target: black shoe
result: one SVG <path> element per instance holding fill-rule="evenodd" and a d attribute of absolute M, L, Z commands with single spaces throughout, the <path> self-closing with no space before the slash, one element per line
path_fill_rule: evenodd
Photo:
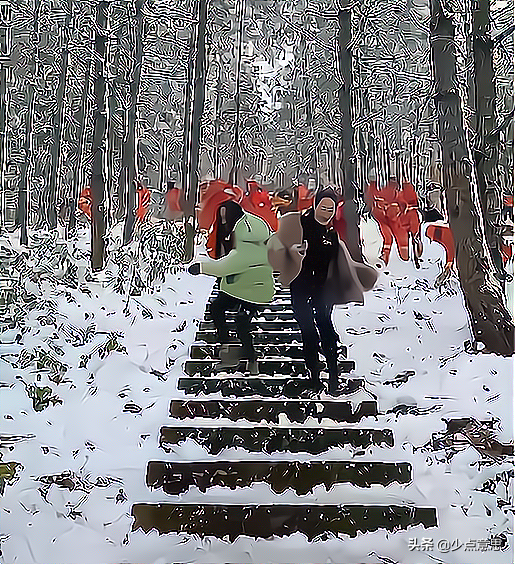
<path fill-rule="evenodd" d="M 355 379 L 347 379 L 337 385 L 337 386 L 329 384 L 329 389 L 328 394 L 334 397 L 337 397 L 343 395 L 350 395 L 356 392 L 363 387 L 363 381 Z"/>
<path fill-rule="evenodd" d="M 320 392 L 325 390 L 325 387 L 323 383 L 320 380 L 312 382 L 311 386 L 312 387 L 310 388 L 316 392 Z"/>
<path fill-rule="evenodd" d="M 317 381 L 313 382 L 312 381 L 307 384 L 307 388 L 301 392 L 300 397 L 308 399 L 315 398 L 319 397 L 321 392 L 325 391 L 325 386 L 321 381 Z"/>

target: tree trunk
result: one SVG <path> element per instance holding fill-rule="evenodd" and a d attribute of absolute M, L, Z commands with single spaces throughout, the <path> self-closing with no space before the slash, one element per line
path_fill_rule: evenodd
<path fill-rule="evenodd" d="M 461 104 L 456 81 L 456 62 L 454 50 L 454 26 L 452 20 L 444 14 L 440 0 L 431 0 L 430 36 L 432 52 L 432 62 L 436 93 L 434 99 L 438 120 L 438 131 L 442 150 L 443 182 L 446 198 L 450 225 L 456 245 L 456 259 L 460 283 L 471 322 L 474 339 L 483 343 L 487 350 L 504 356 L 512 356 L 514 346 L 514 326 L 510 314 L 504 304 L 502 292 L 499 283 L 489 270 L 487 257 L 484 231 L 479 213 L 479 202 L 470 179 L 471 175 L 470 164 L 468 160 L 467 142 L 464 131 Z"/>
<path fill-rule="evenodd" d="M 215 178 L 220 178 L 220 150 L 219 146 L 220 126 L 220 116 L 222 100 L 222 96 L 221 92 L 222 86 L 222 60 L 221 56 L 218 56 L 218 71 L 215 106 L 214 127 L 213 152 L 213 173 Z"/>
<path fill-rule="evenodd" d="M 309 137 L 313 143 L 313 148 L 308 159 L 308 169 L 310 177 L 315 179 L 316 186 L 318 189 L 320 185 L 319 168 L 318 149 L 317 145 L 318 141 L 315 136 L 313 121 L 313 107 L 311 93 L 311 86 L 309 76 L 309 45 L 303 33 L 300 38 L 301 64 L 301 68 L 303 76 L 303 96 L 306 107 L 306 127 Z M 310 20 L 309 15 L 306 21 L 307 25 Z"/>
<path fill-rule="evenodd" d="M 105 159 L 107 122 L 105 93 L 106 95 L 105 73 L 106 59 L 107 29 L 109 1 L 101 0 L 97 3 L 96 10 L 95 56 L 95 81 L 94 85 L 95 103 L 93 145 L 93 160 L 91 182 L 91 191 L 92 203 L 91 210 L 92 214 L 91 229 L 91 263 L 93 271 L 103 270 L 105 251 L 105 211 L 104 207 L 105 193 Z"/>
<path fill-rule="evenodd" d="M 7 135 L 6 131 L 7 121 L 6 122 L 7 110 L 6 83 L 7 77 L 6 68 L 0 61 L 0 183 L 1 199 L 0 203 L 1 207 L 1 229 L 4 230 L 7 222 L 7 181 L 5 178 L 5 174 L 7 166 Z"/>
<path fill-rule="evenodd" d="M 34 93 L 37 70 L 39 35 L 39 13 L 41 4 L 41 0 L 35 0 L 34 7 L 33 32 L 34 57 L 31 63 L 31 75 L 27 87 L 27 107 L 25 137 L 25 158 L 21 167 L 20 180 L 18 186 L 18 194 L 17 219 L 16 223 L 20 226 L 20 243 L 23 245 L 28 245 L 28 234 L 27 230 L 30 181 L 30 177 L 32 170 L 33 155 L 32 146 L 32 138 L 35 92 Z"/>
<path fill-rule="evenodd" d="M 56 198 L 58 190 L 61 184 L 61 150 L 66 86 L 69 58 L 69 50 L 68 48 L 70 31 L 73 13 L 73 0 L 68 0 L 67 5 L 67 11 L 63 31 L 63 44 L 61 52 L 61 60 L 59 81 L 56 95 L 57 107 L 56 111 L 53 117 L 53 141 L 51 149 L 51 164 L 48 191 L 47 207 L 44 211 L 50 230 L 56 229 L 57 225 L 57 203 Z"/>
<path fill-rule="evenodd" d="M 501 189 L 496 177 L 498 161 L 498 150 L 495 143 L 488 143 L 488 137 L 495 127 L 495 100 L 496 96 L 492 54 L 493 44 L 490 33 L 490 0 L 477 0 L 474 4 L 472 26 L 472 37 L 474 72 L 473 95 L 470 100 L 474 113 L 473 123 L 476 135 L 475 151 L 474 153 L 482 212 L 485 222 L 485 231 L 488 247 L 499 278 L 504 280 L 505 276 L 500 249 L 501 237 L 500 231 L 501 199 Z"/>
<path fill-rule="evenodd" d="M 198 24 L 197 28 L 195 70 L 193 101 L 193 108 L 191 120 L 191 135 L 188 190 L 185 194 L 186 203 L 185 224 L 186 235 L 185 242 L 185 261 L 188 262 L 193 258 L 194 248 L 195 222 L 195 211 L 199 180 L 198 166 L 199 160 L 200 136 L 201 119 L 204 108 L 206 75 L 205 54 L 205 42 L 207 18 L 207 0 L 198 0 Z"/>
<path fill-rule="evenodd" d="M 241 81 L 240 77 L 241 69 L 242 52 L 243 30 L 243 26 L 245 10 L 245 0 L 239 0 L 238 19 L 239 24 L 238 29 L 238 45 L 236 67 L 236 74 L 235 115 L 234 138 L 233 160 L 228 180 L 229 184 L 238 183 L 238 169 L 240 165 L 239 144 L 240 118 L 240 114 L 241 96 L 240 91 Z M 204 0 L 198 0 L 201 2 Z"/>
<path fill-rule="evenodd" d="M 192 32 L 190 38 L 189 60 L 191 64 L 188 64 L 185 88 L 185 100 L 183 124 L 183 147 L 181 163 L 181 178 L 182 192 L 184 197 L 189 192 L 188 188 L 189 178 L 188 173 L 189 169 L 190 151 L 191 124 L 192 110 L 191 106 L 192 102 L 193 78 L 193 58 L 195 42 L 194 32 Z"/>
<path fill-rule="evenodd" d="M 90 80 L 92 61 L 91 56 L 87 62 L 84 79 L 84 83 L 81 96 L 80 113 L 77 118 L 79 135 L 77 146 L 77 159 L 75 164 L 74 173 L 69 204 L 69 217 L 66 235 L 67 240 L 73 235 L 76 225 L 76 219 L 75 212 L 77 208 L 78 199 L 83 186 L 83 172 L 82 168 L 84 148 L 86 135 L 86 117 L 88 113 L 88 100 L 90 88 Z"/>
<path fill-rule="evenodd" d="M 123 243 L 126 244 L 131 240 L 135 222 L 136 204 L 136 187 L 135 182 L 137 175 L 137 142 L 136 137 L 137 103 L 140 84 L 143 55 L 143 28 L 144 22 L 142 10 L 145 0 L 135 0 L 134 5 L 135 13 L 134 17 L 135 23 L 133 30 L 134 60 L 133 74 L 130 89 L 130 102 L 127 125 L 128 125 L 127 136 L 122 149 L 122 163 L 126 192 L 126 201 L 127 205 L 123 239 Z"/>
<path fill-rule="evenodd" d="M 350 48 L 351 36 L 351 8 L 339 10 L 339 33 L 338 37 L 339 57 L 339 67 L 343 84 L 339 92 L 339 105 L 341 116 L 341 161 L 340 165 L 342 170 L 344 183 L 343 190 L 345 200 L 344 213 L 346 224 L 346 244 L 353 259 L 359 262 L 363 262 L 363 256 L 360 242 L 359 225 L 355 172 L 355 162 L 353 152 L 354 129 L 352 124 L 351 111 L 352 67 L 352 56 Z"/>
<path fill-rule="evenodd" d="M 115 173 L 115 161 L 117 146 L 116 122 L 115 118 L 118 106 L 115 83 L 120 80 L 119 70 L 120 66 L 119 51 L 119 44 L 113 49 L 113 41 L 119 41 L 119 35 L 114 38 L 112 36 L 108 42 L 107 51 L 107 60 L 109 63 L 107 70 L 108 79 L 107 88 L 107 106 L 108 110 L 107 121 L 107 144 L 106 165 L 107 169 L 106 186 L 106 217 L 107 227 L 108 229 L 115 218 L 114 202 L 117 189 L 117 185 Z M 109 36 L 113 35 L 113 27 L 110 25 Z M 111 16 L 113 20 L 115 16 L 114 12 Z"/>

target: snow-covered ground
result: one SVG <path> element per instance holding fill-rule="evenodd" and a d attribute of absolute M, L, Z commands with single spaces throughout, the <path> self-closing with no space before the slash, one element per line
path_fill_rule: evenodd
<path fill-rule="evenodd" d="M 478 468 L 479 453 L 470 447 L 443 463 L 444 453 L 422 448 L 435 432 L 446 430 L 443 418 L 472 417 L 479 419 L 499 418 L 498 440 L 512 441 L 512 360 L 490 355 L 468 355 L 462 344 L 471 337 L 457 279 L 451 279 L 441 291 L 431 288 L 442 263 L 443 248 L 426 240 L 421 270 L 399 260 L 394 249 L 390 263 L 363 306 L 337 309 L 334 320 L 350 358 L 356 360 L 356 374 L 364 376 L 367 390 L 377 397 L 382 416 L 362 420 L 357 426 L 392 428 L 396 445 L 390 449 L 375 447 L 356 458 L 360 460 L 408 461 L 413 465 L 414 483 L 362 490 L 343 483 L 326 492 L 321 485 L 310 495 L 298 497 L 290 490 L 278 496 L 264 483 L 234 491 L 215 486 L 204 495 L 195 489 L 175 498 L 145 487 L 147 460 L 212 460 L 197 444 L 187 442 L 166 454 L 158 448 L 159 427 L 173 421 L 168 418 L 169 399 L 183 397 L 176 384 L 214 280 L 184 273 L 168 277 L 158 292 L 129 299 L 129 314 L 125 315 L 126 298 L 97 283 L 88 283 L 91 294 L 44 285 L 42 296 L 58 300 L 58 327 L 40 324 L 31 313 L 31 329 L 16 343 L 16 329 L 2 334 L 2 356 L 26 349 L 61 347 L 65 353 L 57 358 L 69 366 L 64 382 L 56 384 L 30 366 L 20 370 L 1 358 L 2 434 L 32 436 L 2 450 L 3 462 L 17 461 L 24 466 L 17 483 L 5 487 L 0 523 L 2 562 L 6 564 L 89 564 L 195 562 L 211 563 L 290 562 L 391 563 L 512 564 L 513 496 L 499 485 L 495 495 L 477 491 L 486 480 L 512 467 L 511 462 Z M 438 507 L 438 529 L 414 528 L 392 534 L 381 530 L 348 538 L 309 543 L 302 534 L 267 541 L 241 537 L 233 543 L 212 538 L 204 541 L 185 536 L 131 533 L 131 505 L 136 502 L 166 502 L 174 499 L 186 502 L 255 503 L 291 502 L 408 504 Z M 511 548 L 504 551 L 466 551 L 464 546 L 445 553 L 436 550 L 439 539 L 463 543 L 505 532 Z M 63 403 L 36 412 L 22 381 L 50 387 Z M 78 368 L 82 355 L 90 353 L 114 331 L 121 333 L 119 343 L 127 352 L 93 353 L 86 368 Z M 317 455 L 273 455 L 274 459 L 350 460 L 354 455 L 347 447 Z M 365 228 L 366 254 L 371 260 L 377 257 L 380 237 L 374 224 Z M 36 478 L 70 471 L 75 486 L 42 485 Z M 265 455 L 230 449 L 218 458 L 252 460 L 263 459 Z M 411 551 L 408 545 L 413 538 L 434 539 L 433 551 Z M 399 404 L 420 408 L 421 415 L 385 413 Z M 71 325 L 84 329 L 84 345 L 72 346 Z M 199 425 L 235 425 L 231 421 L 201 421 Z M 395 382 L 396 375 L 407 372 L 407 383 Z M 317 421 L 307 420 L 306 426 L 315 426 Z M 509 502 L 498 507 L 498 498 Z M 95 329 L 88 338 L 86 328 Z"/>

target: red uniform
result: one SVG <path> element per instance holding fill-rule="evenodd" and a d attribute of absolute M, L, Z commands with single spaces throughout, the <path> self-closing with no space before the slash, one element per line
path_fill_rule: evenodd
<path fill-rule="evenodd" d="M 215 220 L 217 211 L 220 204 L 228 200 L 233 200 L 240 204 L 243 198 L 243 191 L 237 186 L 233 186 L 219 179 L 200 184 L 200 202 L 197 217 L 199 229 L 209 231 Z"/>
<path fill-rule="evenodd" d="M 244 196 L 241 202 L 242 208 L 246 211 L 260 217 L 265 220 L 273 231 L 277 231 L 278 227 L 278 221 L 276 213 L 272 209 L 272 204 L 270 194 L 265 190 L 255 181 L 249 181 L 247 184 L 248 192 Z"/>
<path fill-rule="evenodd" d="M 426 229 L 426 234 L 429 239 L 440 244 L 444 247 L 446 254 L 446 268 L 450 268 L 455 259 L 455 245 L 451 229 L 448 226 L 439 224 L 429 224 Z"/>
<path fill-rule="evenodd" d="M 510 238 L 502 236 L 501 240 L 500 249 L 503 262 L 505 264 L 510 260 L 513 254 L 513 245 L 510 241 Z M 513 208 L 514 202 L 513 195 L 505 195 L 503 201 L 506 212 L 508 212 L 509 208 Z M 511 235 L 511 241 L 513 241 L 513 228 L 508 228 L 508 235 Z"/>
<path fill-rule="evenodd" d="M 387 265 L 388 263 L 394 237 L 400 258 L 405 261 L 409 260 L 409 234 L 417 239 L 420 227 L 420 220 L 418 212 L 418 202 L 417 195 L 411 183 L 404 182 L 401 190 L 396 180 L 390 180 L 384 189 L 378 190 L 376 182 L 370 182 L 366 195 L 366 199 L 372 211 L 372 215 L 378 223 L 383 239 L 381 257 Z"/>
<path fill-rule="evenodd" d="M 172 185 L 172 186 L 168 188 L 165 195 L 166 207 L 166 212 L 165 216 L 167 219 L 174 220 L 180 219 L 184 214 L 184 210 L 182 209 L 183 199 L 182 189 L 177 188 Z"/>
<path fill-rule="evenodd" d="M 91 220 L 92 214 L 91 210 L 92 202 L 92 197 L 91 190 L 90 186 L 86 186 L 82 191 L 79 198 L 78 202 L 78 206 L 81 211 Z"/>
<path fill-rule="evenodd" d="M 297 210 L 302 211 L 310 208 L 313 204 L 313 200 L 314 198 L 309 191 L 305 185 L 301 184 L 297 188 L 298 199 L 297 202 Z"/>
<path fill-rule="evenodd" d="M 136 218 L 142 223 L 145 219 L 151 199 L 151 194 L 149 189 L 145 187 L 142 183 L 138 181 L 137 184 L 136 189 L 138 200 L 138 206 L 136 212 Z"/>

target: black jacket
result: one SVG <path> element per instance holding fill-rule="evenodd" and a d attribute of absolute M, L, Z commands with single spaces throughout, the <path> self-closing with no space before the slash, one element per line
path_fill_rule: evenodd
<path fill-rule="evenodd" d="M 301 222 L 303 233 L 303 239 L 307 241 L 307 248 L 300 273 L 295 280 L 295 285 L 302 285 L 308 288 L 320 288 L 326 283 L 330 261 L 337 259 L 339 243 L 337 232 L 332 228 L 328 228 L 320 224 L 314 217 L 314 209 L 310 208 L 307 212 L 301 215 Z"/>

